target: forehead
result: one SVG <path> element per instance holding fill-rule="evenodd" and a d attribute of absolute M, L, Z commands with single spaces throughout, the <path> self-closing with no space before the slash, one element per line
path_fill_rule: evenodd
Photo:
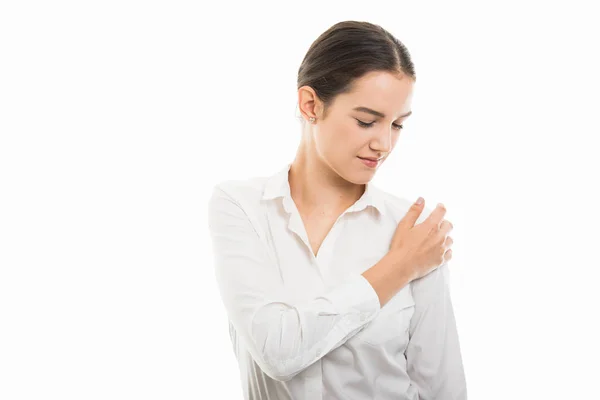
<path fill-rule="evenodd" d="M 352 108 L 362 106 L 377 110 L 383 112 L 386 116 L 395 118 L 411 110 L 411 103 L 414 83 L 412 79 L 404 75 L 395 75 L 388 72 L 378 71 L 368 73 L 354 81 L 352 91 L 345 94 L 340 98 L 340 102 L 343 107 Z"/>

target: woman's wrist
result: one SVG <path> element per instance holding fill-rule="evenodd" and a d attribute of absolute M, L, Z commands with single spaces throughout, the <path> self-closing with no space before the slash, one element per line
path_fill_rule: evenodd
<path fill-rule="evenodd" d="M 385 255 L 380 261 L 367 270 L 362 274 L 370 283 L 378 294 L 381 306 L 388 302 L 392 297 L 412 280 L 410 270 L 404 264 L 402 255 L 392 250 Z"/>

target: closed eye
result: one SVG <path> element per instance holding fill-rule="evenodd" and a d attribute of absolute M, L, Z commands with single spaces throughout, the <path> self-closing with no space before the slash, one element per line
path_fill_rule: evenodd
<path fill-rule="evenodd" d="M 367 123 L 357 119 L 355 120 L 357 121 L 359 126 L 364 128 L 368 128 L 374 125 L 374 121 L 370 123 Z M 399 130 L 403 129 L 403 125 L 391 124 L 393 125 L 395 129 Z"/>

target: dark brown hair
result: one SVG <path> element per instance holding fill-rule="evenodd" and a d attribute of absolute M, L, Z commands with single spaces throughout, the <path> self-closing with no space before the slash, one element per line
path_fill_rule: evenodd
<path fill-rule="evenodd" d="M 394 36 L 379 25 L 362 21 L 343 21 L 335 24 L 325 31 L 312 43 L 303 60 L 298 70 L 297 89 L 306 85 L 312 87 L 324 105 L 323 115 L 326 116 L 329 107 L 337 95 L 350 92 L 354 81 L 370 71 L 385 71 L 400 75 L 405 75 L 416 81 L 414 66 L 407 48 Z"/>

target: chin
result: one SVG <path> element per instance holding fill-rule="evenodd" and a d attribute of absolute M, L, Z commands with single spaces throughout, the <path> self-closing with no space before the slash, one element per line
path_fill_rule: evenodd
<path fill-rule="evenodd" d="M 349 182 L 358 185 L 362 185 L 366 184 L 372 180 L 377 170 L 381 164 L 376 168 L 370 168 L 363 164 L 361 160 L 357 156 L 353 161 L 346 165 L 342 166 L 344 164 L 336 164 L 340 167 L 335 167 L 335 163 L 330 164 L 331 169 L 337 173 L 340 177 Z"/>
<path fill-rule="evenodd" d="M 367 169 L 359 172 L 355 172 L 351 174 L 351 175 L 353 179 L 348 180 L 355 184 L 366 184 L 370 182 L 374 177 L 377 170 L 376 169 L 372 169 L 372 170 Z"/>

